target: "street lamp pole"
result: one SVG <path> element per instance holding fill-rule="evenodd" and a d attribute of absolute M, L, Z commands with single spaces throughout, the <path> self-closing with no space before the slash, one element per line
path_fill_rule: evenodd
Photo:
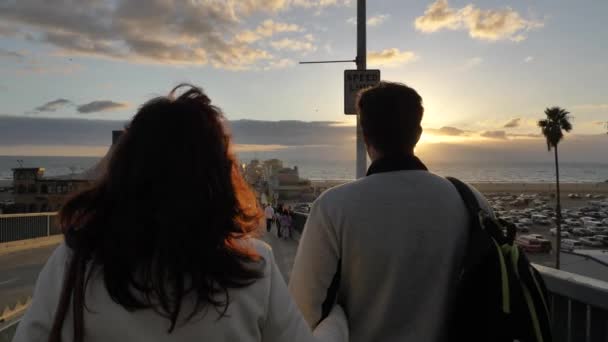
<path fill-rule="evenodd" d="M 366 60 L 367 55 L 366 46 L 366 0 L 357 0 L 357 53 L 356 64 L 358 70 L 366 70 L 367 66 Z M 367 167 L 367 155 L 359 115 L 357 115 L 356 134 L 356 178 L 358 179 L 365 176 Z"/>

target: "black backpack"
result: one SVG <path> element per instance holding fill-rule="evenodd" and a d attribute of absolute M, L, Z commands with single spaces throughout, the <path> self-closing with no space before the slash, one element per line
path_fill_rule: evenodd
<path fill-rule="evenodd" d="M 468 243 L 458 282 L 458 289 L 453 307 L 454 311 L 449 323 L 448 337 L 449 341 L 479 341 L 490 342 L 495 341 L 548 342 L 552 341 L 548 296 L 545 284 L 537 270 L 531 265 L 524 252 L 514 244 L 516 228 L 513 224 L 501 219 L 497 219 L 481 208 L 477 198 L 469 187 L 457 179 L 448 177 L 449 181 L 455 186 L 464 201 L 470 217 L 470 223 Z"/>

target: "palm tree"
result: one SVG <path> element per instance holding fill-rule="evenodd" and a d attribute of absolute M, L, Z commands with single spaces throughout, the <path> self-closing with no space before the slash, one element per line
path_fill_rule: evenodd
<path fill-rule="evenodd" d="M 561 237 L 561 208 L 560 193 L 559 170 L 558 145 L 564 136 L 563 131 L 568 132 L 572 130 L 572 125 L 570 122 L 570 113 L 564 109 L 557 107 L 552 107 L 545 109 L 546 119 L 538 121 L 538 125 L 546 139 L 548 150 L 549 152 L 553 148 L 555 156 L 556 182 L 556 198 L 557 202 L 556 209 L 557 236 L 556 247 L 556 268 L 560 269 Z"/>

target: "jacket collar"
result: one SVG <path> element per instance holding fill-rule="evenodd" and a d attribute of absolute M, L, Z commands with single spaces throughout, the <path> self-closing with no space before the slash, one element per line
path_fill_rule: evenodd
<path fill-rule="evenodd" d="M 367 176 L 379 173 L 407 170 L 419 170 L 428 171 L 427 167 L 423 164 L 421 160 L 415 156 L 411 155 L 395 157 L 384 157 L 377 160 L 372 163 L 368 169 Z"/>

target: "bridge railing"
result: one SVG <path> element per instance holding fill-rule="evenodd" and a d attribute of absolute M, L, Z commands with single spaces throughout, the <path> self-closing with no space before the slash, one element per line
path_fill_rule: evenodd
<path fill-rule="evenodd" d="M 59 227 L 57 213 L 55 212 L 48 212 L 46 213 L 14 214 L 0 214 L 0 243 L 43 237 L 61 233 Z"/>
<path fill-rule="evenodd" d="M 595 279 L 538 265 L 534 265 L 543 276 L 551 296 L 550 303 L 554 334 L 554 341 L 578 341 L 594 342 L 599 341 L 608 341 L 608 282 Z"/>

